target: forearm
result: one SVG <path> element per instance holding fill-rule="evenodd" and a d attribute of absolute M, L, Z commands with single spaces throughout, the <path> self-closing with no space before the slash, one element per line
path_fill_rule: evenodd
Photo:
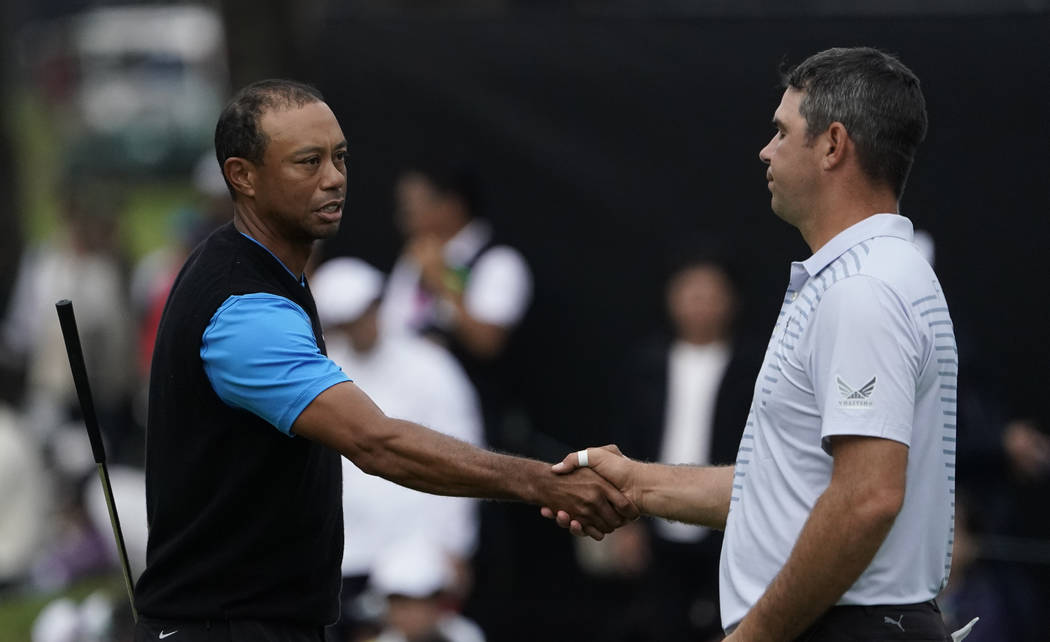
<path fill-rule="evenodd" d="M 549 466 L 542 462 L 491 452 L 408 421 L 385 418 L 380 421 L 384 424 L 371 439 L 359 441 L 349 446 L 344 454 L 367 473 L 377 475 L 404 486 L 432 494 L 520 501 L 534 503 L 538 500 L 534 482 L 541 475 L 550 475 Z"/>
<path fill-rule="evenodd" d="M 537 479 L 553 476 L 545 463 L 491 452 L 411 422 L 389 418 L 359 389 L 351 383 L 336 385 L 321 393 L 302 413 L 293 426 L 294 433 L 322 442 L 335 449 L 364 471 L 414 489 L 434 494 L 516 500 L 536 503 L 539 499 L 536 487 Z"/>
<path fill-rule="evenodd" d="M 830 486 L 817 502 L 806 523 L 786 564 L 734 633 L 733 639 L 771 642 L 792 640 L 839 600 L 870 563 L 893 523 L 895 514 L 872 502 L 866 502 L 843 489 Z"/>
<path fill-rule="evenodd" d="M 295 434 L 327 445 L 351 460 L 363 470 L 411 488 L 435 494 L 524 501 L 578 516 L 587 534 L 597 539 L 638 515 L 636 507 L 619 491 L 592 471 L 579 471 L 571 475 L 556 475 L 546 463 L 487 451 L 413 423 L 389 418 L 352 382 L 342 382 L 323 391 L 302 411 L 292 427 Z"/>
<path fill-rule="evenodd" d="M 668 465 L 651 463 L 631 462 L 636 469 L 632 477 L 632 487 L 638 491 L 627 493 L 642 513 L 663 518 L 724 530 L 728 514 L 735 466 L 716 467 L 712 466 Z"/>

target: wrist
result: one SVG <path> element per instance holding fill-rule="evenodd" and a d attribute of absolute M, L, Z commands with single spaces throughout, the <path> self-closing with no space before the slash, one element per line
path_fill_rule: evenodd
<path fill-rule="evenodd" d="M 520 464 L 515 468 L 519 471 L 519 475 L 503 475 L 499 477 L 505 486 L 507 496 L 525 503 L 536 505 L 543 505 L 547 494 L 546 490 L 548 477 L 545 473 L 549 473 L 547 464 L 529 459 L 521 458 L 513 458 Z"/>
<path fill-rule="evenodd" d="M 637 460 L 626 459 L 626 474 L 623 479 L 623 485 L 620 489 L 623 494 L 631 501 L 642 514 L 650 515 L 654 514 L 647 508 L 651 498 L 650 491 L 639 481 L 639 475 L 643 473 L 645 464 Z"/>

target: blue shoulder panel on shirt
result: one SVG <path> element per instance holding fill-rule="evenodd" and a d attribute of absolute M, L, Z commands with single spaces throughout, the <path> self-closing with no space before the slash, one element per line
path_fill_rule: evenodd
<path fill-rule="evenodd" d="M 202 336 L 200 352 L 206 374 L 219 397 L 230 406 L 245 409 L 259 416 L 286 434 L 291 435 L 291 426 L 302 411 L 319 394 L 333 385 L 349 380 L 339 367 L 320 352 L 314 337 L 310 319 L 302 308 L 287 298 L 266 293 L 230 296 L 216 311 Z"/>

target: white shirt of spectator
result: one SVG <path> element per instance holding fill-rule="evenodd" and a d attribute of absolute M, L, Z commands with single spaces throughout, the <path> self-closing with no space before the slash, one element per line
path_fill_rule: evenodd
<path fill-rule="evenodd" d="M 475 445 L 483 443 L 480 412 L 475 390 L 457 361 L 444 349 L 426 340 L 410 336 L 383 337 L 372 351 L 366 354 L 356 353 L 342 337 L 331 332 L 326 344 L 329 356 L 389 416 L 416 422 Z M 366 474 L 344 457 L 343 462 L 343 504 L 346 533 L 342 566 L 343 576 L 367 575 L 379 553 L 391 542 L 402 538 L 407 533 L 426 534 L 448 553 L 466 559 L 472 555 L 477 545 L 478 529 L 477 500 L 426 494 L 403 487 L 376 476 Z"/>
<path fill-rule="evenodd" d="M 518 324 L 524 316 L 532 297 L 532 277 L 526 262 L 518 251 L 508 246 L 497 245 L 486 250 L 472 267 L 464 294 L 464 303 L 468 312 L 480 321 L 511 328 Z M 396 263 L 389 279 L 381 310 L 381 326 L 385 332 L 414 333 L 423 325 L 426 317 L 432 314 L 433 299 L 421 303 L 417 296 L 421 270 L 410 257 L 403 255 Z M 491 229 L 485 221 L 475 219 L 458 232 L 443 248 L 446 264 L 454 266 L 467 264 L 491 237 Z"/>
<path fill-rule="evenodd" d="M 686 463 L 704 465 L 710 463 L 710 450 L 714 416 L 718 393 L 730 356 L 730 349 L 725 343 L 717 342 L 701 346 L 677 340 L 672 346 L 668 364 L 668 383 L 665 425 L 659 461 L 668 464 Z M 706 536 L 710 529 L 699 526 L 657 519 L 653 526 L 662 538 L 677 542 L 698 542 Z"/>
<path fill-rule="evenodd" d="M 911 221 L 891 213 L 869 217 L 840 233 L 806 261 L 793 263 L 789 287 L 756 383 L 752 407 L 739 450 L 720 568 L 721 619 L 726 629 L 735 626 L 758 600 L 788 558 L 810 512 L 831 479 L 832 459 L 827 451 L 829 437 L 837 435 L 863 435 L 896 440 L 909 446 L 906 495 L 900 514 L 870 565 L 840 599 L 839 605 L 913 604 L 934 598 L 946 582 L 951 560 L 955 468 L 957 351 L 947 305 L 936 276 L 912 242 Z"/>

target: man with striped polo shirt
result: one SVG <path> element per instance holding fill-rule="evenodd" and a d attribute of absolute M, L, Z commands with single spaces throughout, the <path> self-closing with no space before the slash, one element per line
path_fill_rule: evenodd
<path fill-rule="evenodd" d="M 896 213 L 916 149 L 926 131 L 925 103 L 917 77 L 895 58 L 870 48 L 830 49 L 812 56 L 785 76 L 785 91 L 773 119 L 775 135 L 762 151 L 773 212 L 799 230 L 814 254 L 792 265 L 788 289 L 755 386 L 752 404 L 735 465 L 720 467 L 668 466 L 628 461 L 613 446 L 573 453 L 554 468 L 561 472 L 588 465 L 620 486 L 644 513 L 726 529 L 720 565 L 720 598 L 723 624 L 731 641 L 950 640 L 933 599 L 945 585 L 950 565 L 954 503 L 956 377 L 958 361 L 951 319 L 936 276 L 912 242 L 912 222 Z M 578 532 L 569 515 L 558 513 L 558 522 Z"/>

